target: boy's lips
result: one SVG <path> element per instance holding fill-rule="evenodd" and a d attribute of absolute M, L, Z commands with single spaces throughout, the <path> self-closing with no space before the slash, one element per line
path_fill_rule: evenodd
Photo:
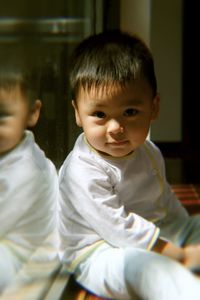
<path fill-rule="evenodd" d="M 122 141 L 118 141 L 108 142 L 109 145 L 117 146 L 121 146 L 126 144 L 129 142 L 126 140 L 120 140 Z"/>

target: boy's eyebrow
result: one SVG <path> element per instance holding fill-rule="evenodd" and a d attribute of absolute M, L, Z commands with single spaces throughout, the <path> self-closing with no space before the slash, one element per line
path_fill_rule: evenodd
<path fill-rule="evenodd" d="M 144 101 L 144 100 L 140 98 L 141 99 L 137 98 L 132 98 L 128 100 L 127 99 L 126 104 L 131 105 L 139 105 L 145 102 Z"/>
<path fill-rule="evenodd" d="M 144 100 L 143 99 L 135 98 L 131 98 L 127 100 L 126 99 L 124 103 L 126 106 L 133 105 L 140 105 L 144 103 Z M 108 106 L 100 101 L 102 100 L 92 100 L 90 104 L 91 107 L 95 106 L 94 107 L 102 108 Z"/>

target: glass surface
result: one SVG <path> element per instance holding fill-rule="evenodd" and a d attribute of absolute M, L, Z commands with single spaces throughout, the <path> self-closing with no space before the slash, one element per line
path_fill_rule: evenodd
<path fill-rule="evenodd" d="M 38 92 L 38 96 L 42 102 L 42 109 L 40 118 L 38 123 L 34 130 L 36 140 L 49 158 L 53 161 L 58 169 L 72 147 L 79 130 L 75 124 L 74 115 L 71 104 L 70 88 L 68 82 L 68 68 L 70 55 L 75 46 L 86 36 L 95 32 L 96 28 L 96 10 L 98 7 L 98 19 L 101 20 L 101 1 L 86 0 L 84 1 L 60 1 L 38 1 L 17 0 L 4 2 L 0 12 L 0 55 L 8 59 L 11 57 L 26 64 L 27 68 L 33 68 L 33 71 L 40 76 L 40 84 Z"/>

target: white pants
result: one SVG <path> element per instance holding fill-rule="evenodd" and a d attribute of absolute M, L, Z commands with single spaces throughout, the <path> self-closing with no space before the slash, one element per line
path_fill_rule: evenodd
<path fill-rule="evenodd" d="M 0 294 L 6 286 L 10 284 L 12 282 L 17 270 L 20 268 L 20 264 L 17 258 L 14 257 L 11 252 L 2 245 L 0 245 Z"/>
<path fill-rule="evenodd" d="M 75 273 L 76 280 L 86 289 L 102 297 L 113 299 L 120 299 L 124 300 L 129 299 L 134 300 L 138 299 L 149 300 L 200 300 L 200 280 L 180 264 L 168 258 L 150 251 L 132 248 L 123 248 L 125 249 L 114 248 L 107 244 L 104 244 L 97 249 L 94 253 L 78 266 Z"/>

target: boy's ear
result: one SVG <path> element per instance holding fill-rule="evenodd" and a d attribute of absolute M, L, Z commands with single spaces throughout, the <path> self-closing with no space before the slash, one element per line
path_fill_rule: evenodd
<path fill-rule="evenodd" d="M 31 107 L 28 120 L 27 125 L 27 127 L 33 127 L 37 124 L 40 114 L 41 107 L 42 105 L 41 101 L 37 99 L 32 107 Z"/>
<path fill-rule="evenodd" d="M 151 121 L 155 121 L 158 117 L 159 116 L 160 104 L 160 96 L 158 94 L 154 97 L 153 101 L 152 110 Z"/>
<path fill-rule="evenodd" d="M 77 106 L 74 100 L 72 100 L 72 105 L 75 111 L 75 117 L 77 126 L 82 127 L 82 125 L 78 110 Z"/>

